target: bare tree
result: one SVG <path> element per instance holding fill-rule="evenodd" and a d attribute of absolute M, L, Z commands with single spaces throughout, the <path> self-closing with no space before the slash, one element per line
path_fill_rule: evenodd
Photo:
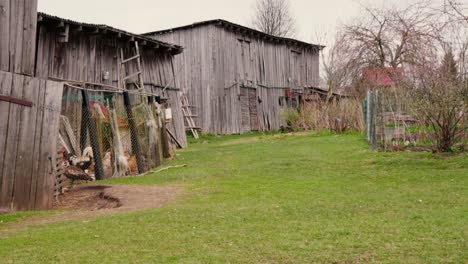
<path fill-rule="evenodd" d="M 253 24 L 255 28 L 259 30 L 268 34 L 280 37 L 293 37 L 295 34 L 295 21 L 292 14 L 289 0 L 257 0 L 253 20 Z"/>
<path fill-rule="evenodd" d="M 431 1 L 424 1 L 416 3 L 405 8 L 365 8 L 365 16 L 358 19 L 353 23 L 345 27 L 346 35 L 354 47 L 355 53 L 362 57 L 359 59 L 366 65 L 384 68 L 389 67 L 396 68 L 401 66 L 406 63 L 413 63 L 418 58 L 420 49 L 425 50 L 429 39 L 436 35 L 445 25 L 445 23 L 440 23 L 440 14 L 427 7 L 431 5 Z"/>
<path fill-rule="evenodd" d="M 468 16 L 467 11 L 468 13 L 466 6 L 461 3 L 461 2 L 454 0 L 445 0 L 444 7 L 445 12 L 450 13 L 451 13 L 456 17 L 460 18 L 462 20 L 466 23 L 468 23 Z"/>
<path fill-rule="evenodd" d="M 360 56 L 356 56 L 352 47 L 351 42 L 348 41 L 347 36 L 344 32 L 338 32 L 334 41 L 326 52 L 322 51 L 321 55 L 322 69 L 322 75 L 328 87 L 328 95 L 327 102 L 332 98 L 333 93 L 341 91 L 349 94 L 352 91 L 344 91 L 354 85 L 359 78 L 360 78 L 361 66 Z M 359 94 L 353 92 L 354 96 L 359 97 Z"/>
<path fill-rule="evenodd" d="M 365 14 L 344 27 L 342 36 L 330 50 L 328 57 L 328 65 L 324 66 L 330 88 L 335 89 L 353 80 L 353 87 L 360 87 L 355 80 L 360 78 L 354 69 L 358 72 L 365 67 L 376 67 L 387 72 L 397 85 L 408 90 L 408 98 L 403 99 L 411 102 L 414 116 L 428 127 L 438 149 L 442 151 L 449 151 L 461 138 L 465 138 L 466 124 L 466 104 L 468 91 L 467 70 L 468 31 L 463 6 L 454 0 L 447 0 L 441 5 L 429 0 L 425 0 L 403 8 L 399 7 L 387 8 L 365 8 Z M 389 67 L 395 69 L 401 67 L 405 68 L 405 76 L 401 76 L 397 71 L 390 71 Z"/>

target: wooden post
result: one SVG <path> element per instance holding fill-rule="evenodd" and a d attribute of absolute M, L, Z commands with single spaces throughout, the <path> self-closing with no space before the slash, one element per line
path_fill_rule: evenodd
<path fill-rule="evenodd" d="M 81 121 L 80 141 L 80 149 L 81 153 L 75 153 L 75 155 L 80 156 L 83 154 L 83 151 L 86 147 L 87 142 L 88 128 L 87 124 L 88 120 L 88 112 L 84 110 L 85 106 L 84 105 L 84 100 L 82 103 L 83 107 Z"/>
<path fill-rule="evenodd" d="M 154 151 L 154 152 L 155 158 L 154 156 L 155 167 L 157 167 L 161 166 L 162 163 L 160 150 L 161 142 L 161 127 L 159 127 L 159 118 L 160 118 L 155 111 L 155 96 L 148 96 L 148 103 L 151 110 L 152 115 L 155 117 L 155 120 L 158 125 L 157 130 L 156 148 Z"/>
<path fill-rule="evenodd" d="M 167 132 L 166 125 L 164 121 L 163 123 L 163 127 L 161 131 L 162 135 L 163 154 L 163 157 L 166 158 L 171 158 L 171 145 L 168 133 Z"/>
<path fill-rule="evenodd" d="M 167 130 L 167 126 L 166 119 L 164 111 L 163 111 L 162 115 L 163 117 L 161 133 L 161 140 L 163 153 L 163 158 L 171 158 L 171 144 L 169 136 Z M 167 105 L 166 104 L 162 104 L 165 106 L 162 108 L 166 109 Z"/>
<path fill-rule="evenodd" d="M 141 154 L 139 142 L 138 137 L 137 127 L 134 118 L 131 105 L 130 98 L 128 92 L 124 92 L 123 95 L 124 99 L 124 103 L 126 110 L 130 128 L 131 134 L 132 149 L 133 153 L 136 157 L 138 170 L 139 174 L 141 174 L 145 173 L 145 171 Z"/>
<path fill-rule="evenodd" d="M 95 170 L 96 180 L 100 180 L 104 179 L 104 174 L 101 154 L 97 136 L 97 131 L 96 124 L 94 121 L 90 111 L 90 104 L 89 95 L 87 90 L 82 90 L 83 104 L 83 117 L 86 119 L 89 131 L 91 146 L 93 150 L 94 159 L 95 165 Z"/>

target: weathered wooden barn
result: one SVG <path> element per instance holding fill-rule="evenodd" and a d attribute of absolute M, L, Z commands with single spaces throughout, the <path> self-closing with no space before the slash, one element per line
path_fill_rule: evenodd
<path fill-rule="evenodd" d="M 83 140 L 77 139 L 83 145 L 91 144 L 94 157 L 96 179 L 102 176 L 104 155 L 96 155 L 103 144 L 97 141 L 98 134 L 111 131 L 111 113 L 99 99 L 111 104 L 122 104 L 126 120 L 114 119 L 118 131 L 123 122 L 130 127 L 132 152 L 128 154 L 130 163 L 136 149 L 140 152 L 149 151 L 147 141 L 136 145 L 134 139 L 147 134 L 158 122 L 160 109 L 145 107 L 140 108 L 141 116 L 128 114 L 136 109 L 136 104 L 132 104 L 133 100 L 148 101 L 148 105 L 155 100 L 165 101 L 172 110 L 172 122 L 168 124 L 178 142 L 185 146 L 186 139 L 178 87 L 173 62 L 174 55 L 183 52 L 181 47 L 134 34 L 103 25 L 80 23 L 37 12 L 37 0 L 20 1 L 12 0 L 0 0 L 0 211 L 8 211 L 51 208 L 57 183 L 57 174 L 61 173 L 57 166 L 59 143 L 63 141 L 61 131 L 65 112 L 83 119 L 81 132 Z M 138 172 L 154 163 L 136 158 Z M 74 91 L 82 104 L 71 103 Z M 114 134 L 106 140 L 116 140 Z M 150 138 L 149 142 L 155 143 L 156 138 Z M 108 160 L 115 163 L 116 157 Z"/>
<path fill-rule="evenodd" d="M 197 125 L 206 133 L 229 134 L 234 134 L 252 131 L 264 131 L 280 129 L 283 122 L 281 114 L 283 108 L 300 101 L 306 87 L 319 87 L 319 53 L 323 46 L 315 45 L 292 39 L 276 37 L 239 25 L 223 20 L 211 20 L 171 29 L 144 34 L 152 38 L 184 46 L 184 52 L 175 58 L 181 88 L 186 91 L 191 105 L 186 107 L 195 107 L 198 115 Z"/>
<path fill-rule="evenodd" d="M 179 141 L 186 147 L 186 137 L 181 108 L 180 91 L 176 85 L 176 78 L 173 65 L 174 55 L 181 53 L 183 49 L 179 46 L 170 44 L 127 32 L 104 25 L 97 25 L 77 22 L 45 14 L 39 13 L 37 49 L 35 73 L 37 77 L 78 84 L 82 83 L 95 84 L 102 86 L 118 87 L 121 61 L 121 49 L 124 49 L 124 58 L 130 58 L 135 56 L 133 44 L 135 40 L 139 42 L 141 66 L 138 70 L 136 63 L 127 64 L 127 73 L 136 73 L 141 70 L 145 91 L 167 98 L 172 112 L 172 124 L 171 128 Z M 139 81 L 136 75 L 126 81 L 130 83 Z"/>

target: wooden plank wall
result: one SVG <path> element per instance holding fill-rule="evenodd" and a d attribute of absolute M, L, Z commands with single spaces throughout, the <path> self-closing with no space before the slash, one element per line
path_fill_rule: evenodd
<path fill-rule="evenodd" d="M 236 134 L 246 132 L 242 127 L 242 115 L 240 97 L 242 87 L 257 89 L 258 105 L 259 129 L 263 131 L 280 129 L 283 124 L 281 114 L 282 108 L 279 104 L 279 98 L 285 95 L 285 88 L 292 88 L 301 89 L 305 86 L 319 86 L 319 52 L 294 45 L 290 45 L 265 39 L 214 25 L 206 25 L 188 29 L 178 30 L 162 35 L 155 34 L 151 37 L 164 41 L 184 46 L 184 52 L 176 57 L 175 62 L 176 68 L 183 68 L 180 77 L 181 87 L 188 89 L 189 93 L 189 101 L 198 108 L 199 116 L 197 122 L 202 128 L 204 132 L 222 134 Z"/>
<path fill-rule="evenodd" d="M 126 57 L 133 57 L 135 52 L 130 49 L 129 40 L 118 39 L 110 34 L 93 34 L 79 30 L 70 26 L 68 40 L 67 42 L 59 41 L 60 33 L 54 25 L 44 23 L 39 26 L 38 52 L 36 73 L 39 78 L 57 78 L 65 80 L 103 84 L 117 86 L 119 77 L 120 48 L 124 48 Z M 181 111 L 178 91 L 176 86 L 178 83 L 175 77 L 176 71 L 173 64 L 173 55 L 161 49 L 149 48 L 141 45 L 140 50 L 144 82 L 147 89 L 161 94 L 161 87 L 170 86 L 165 96 L 169 97 L 174 117 L 171 128 L 181 143 L 185 146 L 187 145 L 183 116 Z M 128 71 L 132 73 L 136 71 L 135 65 L 128 64 Z M 103 80 L 102 74 L 109 71 L 110 80 Z"/>
<path fill-rule="evenodd" d="M 43 209 L 51 208 L 53 200 L 54 175 L 51 174 L 51 160 L 55 160 L 63 86 L 63 83 L 41 80 L 21 75 L 0 71 L 0 94 L 32 102 L 33 106 L 29 107 L 3 101 L 0 101 L 0 150 L 0 209 L 9 211 Z"/>
<path fill-rule="evenodd" d="M 10 72 L 32 76 L 34 72 L 36 37 L 37 15 L 37 0 L 0 0 L 0 70 Z"/>

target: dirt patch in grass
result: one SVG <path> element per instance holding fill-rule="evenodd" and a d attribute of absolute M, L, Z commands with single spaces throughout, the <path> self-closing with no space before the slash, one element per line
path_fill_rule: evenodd
<path fill-rule="evenodd" d="M 112 186 L 95 185 L 97 186 L 88 186 L 80 186 L 72 190 L 64 195 L 56 202 L 54 207 L 57 209 L 66 210 L 83 210 L 94 211 L 106 209 L 113 209 L 118 208 L 122 206 L 121 200 L 117 197 L 110 196 L 108 193 Z"/>
<path fill-rule="evenodd" d="M 163 206 L 175 198 L 181 191 L 180 186 L 164 186 L 166 187 L 154 186 L 124 185 L 83 185 L 75 188 L 61 197 L 55 204 L 55 209 L 64 210 L 70 210 L 89 211 L 93 212 L 100 211 L 110 212 L 119 211 L 129 211 L 152 208 L 158 208 Z"/>
<path fill-rule="evenodd" d="M 19 222 L 13 223 L 8 225 L 5 230 L 0 230 L 0 236 L 10 234 L 22 229 L 32 226 L 61 222 L 71 220 L 77 220 L 88 219 L 100 216 L 109 215 L 124 212 L 128 212 L 162 207 L 175 200 L 176 197 L 182 194 L 183 188 L 180 186 L 151 186 L 129 185 L 81 185 L 68 192 L 59 199 L 55 204 L 54 209 L 59 211 L 55 213 L 31 217 Z"/>

